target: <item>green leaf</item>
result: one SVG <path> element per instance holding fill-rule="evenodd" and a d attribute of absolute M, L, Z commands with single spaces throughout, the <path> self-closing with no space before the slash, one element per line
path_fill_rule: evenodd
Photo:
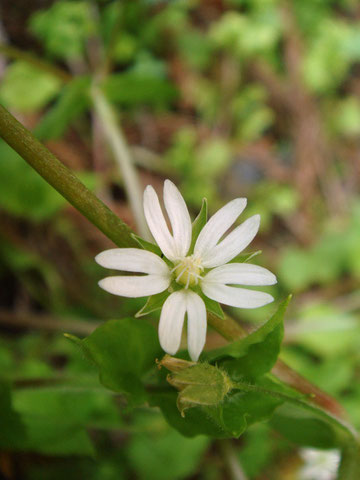
<path fill-rule="evenodd" d="M 32 112 L 40 109 L 57 94 L 61 86 L 61 82 L 57 77 L 50 73 L 37 68 L 27 62 L 21 61 L 16 61 L 7 68 L 5 75 L 0 88 L 0 100 L 9 108 L 14 108 L 19 111 L 24 112 Z"/>
<path fill-rule="evenodd" d="M 207 222 L 208 214 L 208 206 L 207 199 L 203 197 L 201 208 L 199 213 L 192 225 L 192 238 L 189 253 L 192 253 L 198 236 L 200 232 L 206 223 Z"/>
<path fill-rule="evenodd" d="M 204 358 L 208 361 L 215 361 L 228 371 L 233 378 L 237 379 L 244 376 L 252 378 L 263 374 L 271 370 L 278 356 L 283 336 L 283 319 L 286 309 L 291 297 L 290 296 L 283 302 L 282 302 L 275 313 L 267 322 L 254 332 L 245 337 L 226 346 L 204 354 Z M 235 359 L 230 361 L 229 357 Z"/>
<path fill-rule="evenodd" d="M 205 436 L 201 436 L 192 439 L 186 438 L 167 425 L 160 412 L 148 411 L 137 415 L 135 419 L 135 432 L 131 436 L 125 447 L 132 467 L 137 474 L 140 480 L 171 480 L 188 478 L 196 473 L 195 470 L 211 440 Z"/>
<path fill-rule="evenodd" d="M 77 77 L 65 86 L 54 106 L 44 115 L 34 131 L 35 135 L 42 140 L 57 139 L 61 137 L 73 120 L 82 114 L 89 106 L 88 89 L 90 85 L 90 79 L 87 77 Z"/>
<path fill-rule="evenodd" d="M 131 235 L 134 240 L 138 243 L 141 248 L 149 251 L 163 258 L 163 254 L 161 250 L 157 245 L 152 243 L 145 240 L 139 236 L 133 233 Z"/>
<path fill-rule="evenodd" d="M 0 380 L 0 423 L 1 427 L 0 434 L 0 447 L 4 449 L 11 449 L 19 447 L 26 436 L 26 430 L 19 414 L 14 409 L 12 405 L 12 397 L 9 383 L 2 380 Z"/>
<path fill-rule="evenodd" d="M 27 429 L 28 434 L 26 439 L 21 439 L 21 449 L 39 452 L 50 455 L 92 455 L 94 450 L 86 429 L 93 427 L 103 429 L 118 428 L 123 424 L 113 398 L 105 389 L 92 389 L 84 387 L 68 386 L 63 385 L 59 387 L 24 388 L 14 391 L 14 407 L 20 415 Z"/>
<path fill-rule="evenodd" d="M 334 448 L 339 446 L 334 429 L 328 424 L 317 418 L 305 411 L 292 405 L 285 404 L 279 408 L 274 416 L 271 420 L 271 426 L 291 441 L 299 445 L 318 448 Z"/>
<path fill-rule="evenodd" d="M 54 3 L 51 7 L 45 10 L 39 10 L 32 15 L 30 22 L 30 29 L 42 42 L 50 55 L 65 59 L 81 57 L 84 52 L 86 40 L 94 33 L 96 28 L 89 3 L 84 1 L 75 1 L 63 0 Z"/>
<path fill-rule="evenodd" d="M 258 392 L 235 392 L 227 397 L 222 408 L 222 418 L 224 426 L 231 434 L 231 436 L 238 437 L 253 423 L 269 420 L 273 414 L 274 410 L 284 402 L 281 399 L 272 397 L 264 393 Z"/>
<path fill-rule="evenodd" d="M 145 305 L 135 314 L 135 318 L 138 318 L 142 316 L 146 315 L 162 308 L 163 304 L 170 294 L 171 293 L 167 290 L 158 294 L 153 295 L 149 297 Z"/>
<path fill-rule="evenodd" d="M 100 375 L 100 380 L 104 386 L 114 391 L 127 393 L 133 395 L 133 400 L 141 402 L 145 397 L 145 390 L 141 380 L 142 376 L 155 364 L 155 359 L 162 354 L 155 329 L 149 324 L 141 320 L 129 318 L 118 320 L 112 320 L 108 321 L 95 330 L 92 334 L 81 341 L 82 348 L 98 367 Z"/>
<path fill-rule="evenodd" d="M 172 102 L 177 97 L 177 91 L 171 83 L 165 79 L 160 77 L 147 74 L 141 74 L 134 72 L 126 72 L 109 75 L 104 83 L 104 91 L 110 100 L 125 106 L 134 106 L 144 104 L 159 106 Z"/>

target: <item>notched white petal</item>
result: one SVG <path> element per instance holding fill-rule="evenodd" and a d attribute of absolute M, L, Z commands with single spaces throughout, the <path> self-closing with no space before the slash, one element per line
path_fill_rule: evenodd
<path fill-rule="evenodd" d="M 156 242 L 166 257 L 170 260 L 175 260 L 177 256 L 174 243 L 174 239 L 171 235 L 165 220 L 159 201 L 158 197 L 153 187 L 149 185 L 146 188 L 144 192 L 144 212 L 147 223 L 152 234 Z"/>
<path fill-rule="evenodd" d="M 194 249 L 194 253 L 198 256 L 203 256 L 217 244 L 220 239 L 233 224 L 245 208 L 247 201 L 245 198 L 239 198 L 231 201 L 214 214 L 209 220 L 201 231 L 196 242 Z"/>
<path fill-rule="evenodd" d="M 163 305 L 161 312 L 159 326 L 159 338 L 160 344 L 164 351 L 173 356 L 178 351 L 181 341 L 181 336 L 186 310 L 186 296 L 185 291 L 181 290 L 171 294 L 166 300 Z"/>
<path fill-rule="evenodd" d="M 187 307 L 187 329 L 188 349 L 190 356 L 193 361 L 197 361 L 204 347 L 206 339 L 207 322 L 206 313 L 206 308 L 204 303 L 200 296 L 189 290 L 186 295 Z"/>
<path fill-rule="evenodd" d="M 204 277 L 203 281 L 224 284 L 248 285 L 253 286 L 272 285 L 277 282 L 276 276 L 268 270 L 262 267 L 256 265 L 244 263 L 231 263 L 217 267 L 209 271 Z"/>
<path fill-rule="evenodd" d="M 181 194 L 175 185 L 169 180 L 165 180 L 164 185 L 164 203 L 171 225 L 173 234 L 174 244 L 178 257 L 184 257 L 188 252 L 191 241 L 191 234 L 192 228 L 190 216 L 185 202 Z"/>
<path fill-rule="evenodd" d="M 203 260 L 203 267 L 210 268 L 225 264 L 236 256 L 250 244 L 258 231 L 260 223 L 260 215 L 254 215 L 248 219 L 226 236 L 227 237 L 217 245 L 205 253 L 202 258 Z"/>
<path fill-rule="evenodd" d="M 264 292 L 257 291 L 224 285 L 217 283 L 202 281 L 201 287 L 204 294 L 210 298 L 223 304 L 239 308 L 257 308 L 272 302 L 274 300 L 272 296 Z"/>
<path fill-rule="evenodd" d="M 147 296 L 156 294 L 161 292 L 170 286 L 170 279 L 168 276 L 164 276 L 149 274 L 151 275 L 139 276 L 113 276 L 104 278 L 99 282 L 99 286 L 108 292 L 115 295 L 134 298 Z"/>
<path fill-rule="evenodd" d="M 152 274 L 167 275 L 169 269 L 166 263 L 157 255 L 148 251 L 135 248 L 114 248 L 102 252 L 95 257 L 95 261 L 104 268 L 133 272 L 138 272 Z"/>

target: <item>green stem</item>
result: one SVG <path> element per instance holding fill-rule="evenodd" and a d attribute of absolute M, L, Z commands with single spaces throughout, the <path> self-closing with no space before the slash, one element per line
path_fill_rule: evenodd
<path fill-rule="evenodd" d="M 92 96 L 94 107 L 103 128 L 104 134 L 115 160 L 119 166 L 123 177 L 125 188 L 130 205 L 134 215 L 139 235 L 148 240 L 152 240 L 150 234 L 144 215 L 142 201 L 142 191 L 135 168 L 134 168 L 130 153 L 124 136 L 116 118 L 114 110 L 105 97 L 99 87 L 94 85 L 92 89 Z"/>
<path fill-rule="evenodd" d="M 131 236 L 132 230 L 121 220 L 103 203 L 90 191 L 86 188 L 80 180 L 62 163 L 0 104 L 0 136 L 51 185 L 91 222 L 119 247 L 137 247 L 138 245 Z"/>

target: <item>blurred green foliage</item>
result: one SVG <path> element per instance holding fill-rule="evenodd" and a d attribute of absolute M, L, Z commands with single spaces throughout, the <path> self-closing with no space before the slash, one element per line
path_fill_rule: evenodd
<path fill-rule="evenodd" d="M 0 100 L 45 141 L 52 141 L 60 156 L 130 222 L 132 216 L 123 200 L 123 180 L 101 146 L 101 161 L 96 160 L 96 133 L 91 103 L 92 82 L 100 82 L 105 93 L 117 110 L 130 144 L 153 154 L 135 159 L 145 183 L 168 174 L 174 177 L 195 215 L 206 196 L 212 211 L 235 196 L 248 196 L 246 215 L 262 214 L 261 235 L 254 248 L 264 249 L 262 263 L 278 274 L 279 285 L 270 289 L 276 298 L 283 298 L 292 290 L 296 296 L 289 311 L 281 359 L 343 403 L 355 427 L 360 428 L 359 348 L 360 344 L 360 301 L 358 290 L 360 272 L 359 141 L 360 110 L 359 95 L 360 25 L 355 0 L 341 0 L 281 2 L 277 0 L 225 0 L 219 8 L 217 2 L 140 0 L 87 2 L 57 0 L 47 9 L 28 12 L 29 43 L 41 59 L 68 72 L 69 80 L 23 57 L 8 60 L 0 86 Z M 130 320 L 140 326 L 130 342 L 127 321 L 110 320 L 81 342 L 84 355 L 61 335 L 72 324 L 77 335 L 77 324 L 96 326 L 98 321 L 132 316 L 145 302 L 110 298 L 96 288 L 100 273 L 91 258 L 109 245 L 90 231 L 57 194 L 6 145 L 0 142 L 0 275 L 1 279 L 0 342 L 0 449 L 15 451 L 18 477 L 26 480 L 87 478 L 96 480 L 197 478 L 207 480 L 226 478 L 217 444 L 202 435 L 191 438 L 180 436 L 209 433 L 217 437 L 240 434 L 252 421 L 272 417 L 271 424 L 256 423 L 232 444 L 249 479 L 284 479 L 287 469 L 297 470 L 294 443 L 329 448 L 335 445 L 334 432 L 320 420 L 273 400 L 259 401 L 259 394 L 232 394 L 223 413 L 190 409 L 183 420 L 175 406 L 176 392 L 163 393 L 166 372 L 148 369 L 153 358 L 161 355 L 154 330 L 155 312 L 150 320 Z M 303 135 L 302 118 L 312 123 L 316 111 L 316 137 L 324 137 L 327 163 L 315 167 L 315 187 L 308 194 L 308 179 L 298 181 L 300 169 L 312 168 L 311 139 Z M 277 355 L 282 334 L 282 325 L 253 345 L 254 351 L 271 346 L 267 371 Z M 251 325 L 263 321 L 265 313 L 275 311 L 272 306 L 256 311 L 232 312 Z M 138 407 L 147 394 L 142 386 L 145 381 L 152 385 L 151 409 Z M 5 315 L 11 310 L 28 320 L 16 325 Z M 263 387 L 287 394 L 286 388 L 262 379 Z M 139 394 L 137 408 L 133 408 L 128 391 Z M 100 348 L 105 337 L 113 342 L 108 350 Z M 307 153 L 309 162 L 299 161 L 301 147 Z M 256 370 L 262 368 L 251 355 L 247 359 Z M 103 383 L 118 393 L 113 393 L 99 384 L 97 366 Z M 245 359 L 226 358 L 225 365 Z M 38 316 L 44 328 L 31 323 Z M 159 407 L 172 426 L 163 420 Z M 10 41 L 25 45 L 10 35 Z"/>

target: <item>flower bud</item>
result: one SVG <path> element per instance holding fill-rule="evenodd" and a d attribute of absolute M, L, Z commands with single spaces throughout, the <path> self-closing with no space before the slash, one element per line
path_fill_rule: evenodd
<path fill-rule="evenodd" d="M 167 379 L 170 384 L 179 390 L 177 402 L 177 406 L 182 416 L 185 416 L 184 411 L 189 408 L 200 406 L 215 406 L 221 403 L 229 392 L 233 387 L 231 380 L 225 372 L 214 366 L 204 363 L 197 363 L 187 362 L 190 366 L 185 366 L 185 361 L 177 359 L 167 360 L 163 364 L 167 369 L 170 362 L 171 371 L 176 372 L 168 375 Z M 178 364 L 172 362 L 172 360 L 183 362 Z M 174 365 L 178 369 L 174 370 Z"/>

